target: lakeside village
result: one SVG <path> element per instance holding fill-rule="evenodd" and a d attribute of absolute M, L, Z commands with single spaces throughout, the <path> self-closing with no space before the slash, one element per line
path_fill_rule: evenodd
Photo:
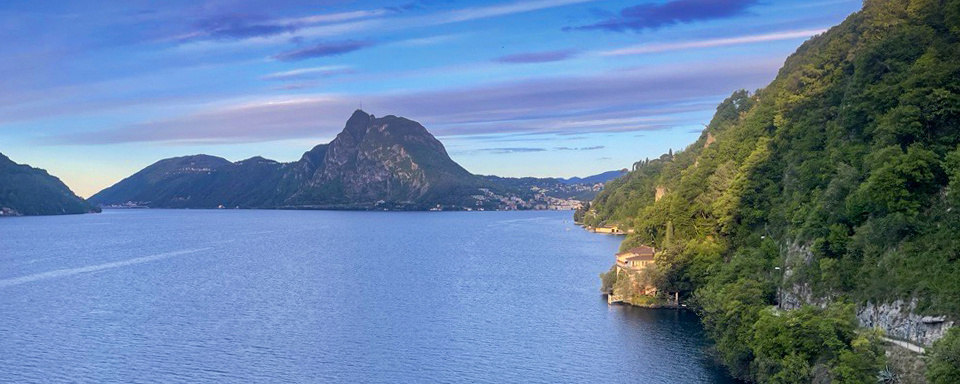
<path fill-rule="evenodd" d="M 486 188 L 481 188 L 483 195 L 470 196 L 476 200 L 477 208 L 464 207 L 464 210 L 484 210 L 483 206 L 492 203 L 501 211 L 528 210 L 575 210 L 583 208 L 583 201 L 573 197 L 565 197 L 557 196 L 558 192 L 563 193 L 578 193 L 589 192 L 591 197 L 603 189 L 603 183 L 592 185 L 579 185 L 561 186 L 565 189 L 558 190 L 535 186 L 530 187 L 531 195 L 526 197 L 510 194 L 505 196 L 497 194 Z M 430 210 L 444 210 L 441 205 Z"/>
<path fill-rule="evenodd" d="M 654 308 L 682 308 L 687 306 L 680 303 L 678 292 L 659 292 L 655 284 L 658 274 L 656 263 L 656 248 L 646 245 L 641 245 L 615 254 L 615 261 L 613 267 L 607 272 L 600 275 L 602 284 L 601 291 L 607 298 L 608 304 L 626 304 L 643 307 Z M 598 227 L 584 226 L 586 230 L 599 234 L 622 235 L 633 233 L 633 229 L 624 230 L 616 226 L 602 226 Z"/>

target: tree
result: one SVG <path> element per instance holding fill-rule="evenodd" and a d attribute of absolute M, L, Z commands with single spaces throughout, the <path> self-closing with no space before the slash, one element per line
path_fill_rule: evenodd
<path fill-rule="evenodd" d="M 960 383 L 960 328 L 954 327 L 949 330 L 945 336 L 936 342 L 930 349 L 928 353 L 927 370 L 926 376 L 930 384 L 951 384 Z"/>

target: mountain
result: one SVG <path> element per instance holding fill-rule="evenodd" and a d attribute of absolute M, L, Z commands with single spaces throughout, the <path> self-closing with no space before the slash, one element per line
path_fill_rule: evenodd
<path fill-rule="evenodd" d="M 624 175 L 628 173 L 628 169 L 620 169 L 622 170 L 609 171 L 594 175 L 581 178 L 579 177 L 574 177 L 567 179 L 558 179 L 563 183 L 571 185 L 578 184 L 603 184 Z"/>
<path fill-rule="evenodd" d="M 94 212 L 98 210 L 75 194 L 56 177 L 49 175 L 46 171 L 15 163 L 0 153 L 0 216 L 15 215 L 43 215 L 74 214 Z"/>
<path fill-rule="evenodd" d="M 102 205 L 117 205 L 129 202 L 158 207 L 177 208 L 214 208 L 220 205 L 233 206 L 250 206 L 273 205 L 278 203 L 281 195 L 277 191 L 289 165 L 257 157 L 234 163 L 222 158 L 204 155 L 195 155 L 161 160 L 116 184 L 96 194 L 89 199 L 92 203 Z"/>
<path fill-rule="evenodd" d="M 300 188 L 286 200 L 286 204 L 300 206 L 375 205 L 379 200 L 394 205 L 414 207 L 439 204 L 443 205 L 469 203 L 469 197 L 485 184 L 451 159 L 442 144 L 419 123 L 396 116 L 377 118 L 359 110 L 351 116 L 342 132 L 330 144 L 316 147 L 299 162 L 294 177 L 301 182 Z"/>
<path fill-rule="evenodd" d="M 505 179 L 471 174 L 450 158 L 442 144 L 419 123 L 402 117 L 388 116 L 379 118 L 358 110 L 348 119 L 343 130 L 330 143 L 319 145 L 308 151 L 296 162 L 282 163 L 258 157 L 234 163 L 219 157 L 200 155 L 161 160 L 91 197 L 90 202 L 105 206 L 128 205 L 173 208 L 214 208 L 218 207 L 312 209 L 376 209 L 419 210 L 436 208 L 449 209 L 527 209 L 550 205 L 564 206 L 572 203 L 563 200 L 586 194 L 591 198 L 597 192 L 591 188 L 567 186 L 555 179 Z"/>
<path fill-rule="evenodd" d="M 621 245 L 624 250 L 644 243 L 658 248 L 656 268 L 630 278 L 651 283 L 662 292 L 678 292 L 682 300 L 697 306 L 718 357 L 737 377 L 756 382 L 800 383 L 819 382 L 877 382 L 878 377 L 907 375 L 894 360 L 884 372 L 884 348 L 873 329 L 882 329 L 886 336 L 933 348 L 926 377 L 933 383 L 955 382 L 960 375 L 960 328 L 950 328 L 960 317 L 960 193 L 960 1 L 867 0 L 862 9 L 828 31 L 807 41 L 789 57 L 773 82 L 752 94 L 739 90 L 722 102 L 700 138 L 683 151 L 636 164 L 632 172 L 607 184 L 588 209 L 575 214 L 587 225 L 617 225 L 634 231 Z M 605 275 L 604 285 L 630 297 L 644 284 L 624 282 L 626 274 Z"/>

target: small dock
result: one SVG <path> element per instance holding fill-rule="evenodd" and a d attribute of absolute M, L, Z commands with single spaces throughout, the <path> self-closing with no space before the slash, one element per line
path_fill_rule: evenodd
<path fill-rule="evenodd" d="M 607 297 L 608 305 L 611 304 L 620 304 L 624 302 L 624 297 L 621 295 L 615 295 L 611 292 L 609 292 L 605 294 Z"/>

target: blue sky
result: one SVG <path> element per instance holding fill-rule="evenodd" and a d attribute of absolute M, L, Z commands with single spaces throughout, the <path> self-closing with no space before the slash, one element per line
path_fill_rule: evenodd
<path fill-rule="evenodd" d="M 116 1 L 5 1 L 0 4 L 0 129 L 0 151 L 18 162 L 46 169 L 63 180 L 77 193 L 87 197 L 162 158 L 203 153 L 237 161 L 257 155 L 292 162 L 314 145 L 331 140 L 358 106 L 377 116 L 392 114 L 420 121 L 444 143 L 453 159 L 474 173 L 508 176 L 582 176 L 630 166 L 634 161 L 684 147 L 694 141 L 720 101 L 737 89 L 756 89 L 771 81 L 786 57 L 804 40 L 836 24 L 861 7 L 860 0 L 775 1 L 771 0 L 510 0 L 470 1 L 230 0 Z"/>

